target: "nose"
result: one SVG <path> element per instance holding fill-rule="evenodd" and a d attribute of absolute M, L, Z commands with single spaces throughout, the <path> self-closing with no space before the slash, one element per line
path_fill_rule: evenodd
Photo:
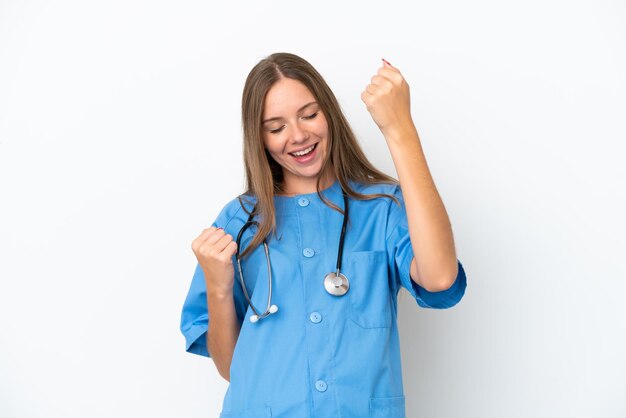
<path fill-rule="evenodd" d="M 304 127 L 302 126 L 297 122 L 293 124 L 292 123 L 291 134 L 291 138 L 292 142 L 297 143 L 305 142 L 308 138 L 308 133 Z"/>

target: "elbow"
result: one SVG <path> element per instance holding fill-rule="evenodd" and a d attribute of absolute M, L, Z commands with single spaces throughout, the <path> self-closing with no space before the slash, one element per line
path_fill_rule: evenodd
<path fill-rule="evenodd" d="M 454 265 L 449 269 L 438 268 L 436 274 L 423 274 L 425 275 L 418 274 L 417 264 L 415 258 L 413 258 L 410 269 L 410 276 L 413 280 L 416 283 L 429 292 L 438 292 L 445 291 L 451 288 L 456 281 L 459 272 L 456 257 L 454 260 Z M 426 276 L 429 279 L 425 279 Z"/>
<path fill-rule="evenodd" d="M 430 281 L 428 285 L 423 287 L 428 291 L 431 292 L 440 292 L 448 290 L 453 286 L 456 281 L 458 274 L 458 266 L 456 266 L 453 274 L 447 274 L 437 279 Z"/>
<path fill-rule="evenodd" d="M 211 357 L 219 375 L 228 382 L 230 382 L 230 364 L 232 360 L 232 354 L 228 361 L 221 356 L 218 351 L 212 348 L 210 344 L 208 344 L 207 348 L 210 354 L 211 352 Z M 208 342 L 208 336 L 207 339 Z"/>
<path fill-rule="evenodd" d="M 230 382 L 230 375 L 229 371 L 219 371 L 220 376 L 228 382 Z"/>
<path fill-rule="evenodd" d="M 230 382 L 230 366 L 225 367 L 224 363 L 218 362 L 220 363 L 216 362 L 214 358 L 214 363 L 219 374 L 222 378 L 228 382 Z"/>
<path fill-rule="evenodd" d="M 423 285 L 424 289 L 425 289 L 430 292 L 439 292 L 447 290 L 453 285 L 454 281 L 450 282 L 451 281 L 437 281 L 433 283 L 429 283 L 428 285 Z"/>

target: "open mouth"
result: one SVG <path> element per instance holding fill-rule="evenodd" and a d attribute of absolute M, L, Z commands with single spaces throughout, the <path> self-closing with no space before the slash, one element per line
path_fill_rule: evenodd
<path fill-rule="evenodd" d="M 307 156 L 313 152 L 316 149 L 317 143 L 301 151 L 290 153 L 289 154 L 297 158 L 301 158 Z"/>

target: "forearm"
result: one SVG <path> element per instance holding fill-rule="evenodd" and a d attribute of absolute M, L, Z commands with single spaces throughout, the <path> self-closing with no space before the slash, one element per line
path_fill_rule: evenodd
<path fill-rule="evenodd" d="M 207 301 L 210 321 L 207 336 L 207 347 L 216 366 L 221 376 L 228 381 L 230 381 L 230 367 L 236 342 L 239 336 L 240 326 L 236 313 L 232 293 L 228 294 L 218 293 L 207 291 Z"/>
<path fill-rule="evenodd" d="M 383 132 L 388 143 L 401 186 L 406 209 L 410 238 L 414 254 L 414 258 L 411 268 L 411 276 L 416 283 L 430 291 L 437 291 L 449 288 L 457 276 L 457 261 L 451 225 L 444 205 L 438 193 L 427 164 L 415 126 L 411 122 L 400 129 Z"/>

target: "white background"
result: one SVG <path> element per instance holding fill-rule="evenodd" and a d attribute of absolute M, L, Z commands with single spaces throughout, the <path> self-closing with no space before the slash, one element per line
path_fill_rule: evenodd
<path fill-rule="evenodd" d="M 396 175 L 386 144 L 359 97 L 385 58 L 400 69 L 411 87 L 412 112 L 433 176 L 452 220 L 458 256 L 468 273 L 467 294 L 458 306 L 445 311 L 422 310 L 403 292 L 399 311 L 407 416 L 436 418 L 567 417 L 626 417 L 626 270 L 623 263 L 626 203 L 624 151 L 626 104 L 626 4 L 621 1 L 527 1 L 308 2 L 276 1 L 216 3 L 207 1 L 0 1 L 0 418 L 77 417 L 217 417 L 226 387 L 210 359 L 185 353 L 179 328 L 180 311 L 196 264 L 190 242 L 211 223 L 225 203 L 244 190 L 239 101 L 246 75 L 255 63 L 272 52 L 291 51 L 312 62 L 333 89 L 369 157 L 382 171 Z"/>

